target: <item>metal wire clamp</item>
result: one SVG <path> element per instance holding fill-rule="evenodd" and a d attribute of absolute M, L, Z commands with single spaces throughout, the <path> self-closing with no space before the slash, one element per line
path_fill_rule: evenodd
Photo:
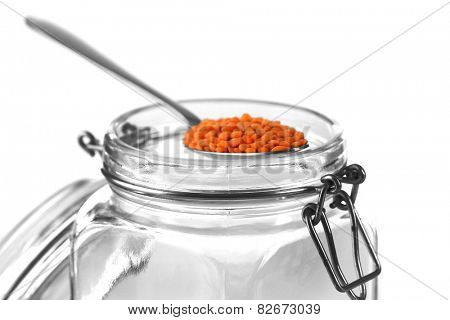
<path fill-rule="evenodd" d="M 327 271 L 336 289 L 340 292 L 345 292 L 353 300 L 365 300 L 367 295 L 366 283 L 379 275 L 381 271 L 381 266 L 378 257 L 356 210 L 354 206 L 359 186 L 365 179 L 365 173 L 363 168 L 358 165 L 354 164 L 344 168 L 340 174 L 332 174 L 323 176 L 321 180 L 323 184 L 319 194 L 319 198 L 317 203 L 310 203 L 305 206 L 302 212 L 302 218 L 307 226 L 312 239 L 315 245 Z M 348 211 L 351 219 L 351 228 L 353 244 L 353 253 L 356 270 L 358 275 L 357 279 L 349 283 L 341 269 L 330 225 L 324 208 L 325 200 L 328 195 L 334 196 L 333 200 L 329 207 Z M 360 256 L 360 244 L 359 235 L 361 232 L 363 241 L 361 241 L 367 248 L 371 258 L 375 264 L 375 269 L 367 275 L 363 275 Z M 329 254 L 327 254 L 315 228 L 320 222 L 322 224 L 328 248 Z M 352 190 L 350 195 L 342 189 L 342 183 L 352 184 Z M 359 295 L 354 292 L 355 287 L 360 287 Z"/>
<path fill-rule="evenodd" d="M 88 153 L 91 157 L 93 157 L 97 154 L 102 155 L 103 151 L 103 147 L 99 141 L 91 132 L 87 131 L 83 131 L 78 137 L 78 143 L 82 149 Z"/>

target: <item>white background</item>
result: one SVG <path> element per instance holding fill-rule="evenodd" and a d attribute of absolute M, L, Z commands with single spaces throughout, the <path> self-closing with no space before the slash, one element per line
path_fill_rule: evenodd
<path fill-rule="evenodd" d="M 4 1 L 22 15 L 31 15 L 47 19 L 65 27 L 86 40 L 153 86 L 175 99 L 214 97 L 252 98 L 295 103 L 445 3 L 441 1 L 310 1 L 152 1 Z M 449 171 L 450 155 L 449 56 L 450 4 L 382 49 L 301 104 L 337 119 L 346 130 L 350 162 L 362 163 L 369 177 L 362 187 L 358 201 L 359 213 L 375 220 L 379 231 L 379 250 L 384 270 L 380 278 L 380 299 L 443 299 L 420 282 L 416 278 L 448 298 L 450 294 L 449 259 Z M 111 120 L 121 113 L 146 104 L 145 100 L 109 76 L 78 57 L 26 28 L 21 17 L 0 4 L 0 167 L 0 238 L 42 200 L 64 185 L 78 178 L 100 176 L 98 159 L 89 158 L 77 145 L 76 138 L 81 130 L 88 129 L 101 137 Z"/>

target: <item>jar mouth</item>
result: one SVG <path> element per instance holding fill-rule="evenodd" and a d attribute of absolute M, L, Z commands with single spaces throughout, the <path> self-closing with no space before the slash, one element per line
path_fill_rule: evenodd
<path fill-rule="evenodd" d="M 156 104 L 135 109 L 123 114 L 113 121 L 105 137 L 104 173 L 107 177 L 121 181 L 128 185 L 164 193 L 182 193 L 211 196 L 222 195 L 229 196 L 234 193 L 257 193 L 266 194 L 272 192 L 279 194 L 285 191 L 291 193 L 293 189 L 311 186 L 325 174 L 339 171 L 346 164 L 345 144 L 341 127 L 335 121 L 316 111 L 298 106 L 274 102 L 255 100 L 218 98 L 206 99 L 183 100 L 178 102 L 191 110 L 201 118 L 219 118 L 239 115 L 246 112 L 254 116 L 277 120 L 304 132 L 310 144 L 307 149 L 293 152 L 261 154 L 206 154 L 188 149 L 182 143 L 182 137 L 188 126 L 183 120 L 173 115 L 162 105 Z"/>

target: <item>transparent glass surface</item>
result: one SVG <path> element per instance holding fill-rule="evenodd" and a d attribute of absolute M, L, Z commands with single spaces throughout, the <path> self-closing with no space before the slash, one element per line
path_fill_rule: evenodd
<path fill-rule="evenodd" d="M 303 108 L 296 108 L 279 118 L 282 122 L 305 131 L 310 147 L 305 151 L 281 154 L 236 156 L 203 154 L 186 149 L 180 144 L 182 135 L 173 134 L 187 129 L 184 125 L 156 106 L 134 110 L 115 120 L 105 138 L 104 170 L 110 175 L 110 184 L 97 192 L 87 201 L 78 214 L 72 244 L 72 298 L 79 299 L 347 299 L 347 295 L 337 292 L 333 286 L 301 217 L 303 205 L 317 200 L 317 187 L 321 176 L 341 169 L 346 163 L 345 148 L 341 130 L 335 122 L 319 114 Z M 272 119 L 283 112 L 287 106 L 264 102 L 229 100 L 186 101 L 185 105 L 202 118 L 216 118 L 247 113 Z M 343 269 L 349 280 L 356 277 L 352 257 L 350 221 L 346 212 L 326 208 Z M 141 131 L 150 125 L 160 138 L 145 141 L 137 134 L 130 136 L 121 128 L 129 124 Z M 368 284 L 368 299 L 375 298 L 376 286 L 374 282 Z M 370 272 L 369 260 L 363 249 L 363 268 Z"/>
<path fill-rule="evenodd" d="M 81 210 L 83 216 L 74 245 L 74 298 L 79 299 L 347 299 L 347 295 L 337 292 L 333 286 L 306 228 L 300 218 L 301 207 L 307 199 L 278 202 L 257 200 L 241 203 L 221 205 L 209 203 L 175 203 L 171 201 L 152 201 L 145 207 L 119 197 L 111 196 L 109 188 L 105 188 L 97 193 Z M 328 213 L 341 263 L 348 279 L 355 278 L 350 234 L 350 223 L 346 212 L 329 210 Z M 375 283 L 368 283 L 368 300 L 375 297 Z M 365 271 L 371 269 L 367 255 L 363 253 L 362 260 Z"/>

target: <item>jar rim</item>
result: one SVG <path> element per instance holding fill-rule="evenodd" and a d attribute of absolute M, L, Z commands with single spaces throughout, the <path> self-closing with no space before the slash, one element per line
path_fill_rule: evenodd
<path fill-rule="evenodd" d="M 311 123 L 319 123 L 327 133 L 322 135 L 320 143 L 316 142 L 312 147 L 304 150 L 284 153 L 252 154 L 243 154 L 237 157 L 233 154 L 219 154 L 201 158 L 191 159 L 169 155 L 155 155 L 150 151 L 134 146 L 124 141 L 120 136 L 120 131 L 125 122 L 131 119 L 136 119 L 147 112 L 153 112 L 162 105 L 158 103 L 138 108 L 127 112 L 116 118 L 112 123 L 105 137 L 105 146 L 104 169 L 109 176 L 115 176 L 128 183 L 142 187 L 164 191 L 170 188 L 170 193 L 178 192 L 200 194 L 205 193 L 218 195 L 222 193 L 229 195 L 234 192 L 257 192 L 263 194 L 272 191 L 279 195 L 280 189 L 292 193 L 293 189 L 314 185 L 324 174 L 333 173 L 341 169 L 346 164 L 345 143 L 342 129 L 337 122 L 319 112 L 304 107 L 269 101 L 247 99 L 225 98 L 186 99 L 178 102 L 197 107 L 202 104 L 211 105 L 228 105 L 237 104 L 270 108 L 288 108 L 303 117 L 309 117 Z M 270 185 L 247 175 L 244 179 L 249 179 L 253 182 L 224 186 L 220 186 L 220 179 L 227 175 L 226 170 L 242 170 L 250 168 L 259 168 L 267 171 L 271 166 L 285 169 L 297 166 L 298 178 L 280 181 L 278 178 Z M 210 182 L 194 177 L 181 185 L 173 179 L 169 181 L 163 181 L 177 174 L 160 175 L 154 171 L 158 167 L 166 167 L 168 171 L 176 168 L 180 170 L 198 170 L 200 161 L 202 166 L 209 166 L 224 169 L 217 173 L 217 179 L 213 180 L 213 175 L 202 174 L 202 179 L 211 180 Z M 172 184 L 177 184 L 177 188 L 173 188 Z"/>
<path fill-rule="evenodd" d="M 304 156 L 308 156 L 320 153 L 326 150 L 341 139 L 343 134 L 343 131 L 338 122 L 319 112 L 305 107 L 272 101 L 252 99 L 228 98 L 200 98 L 196 99 L 186 99 L 178 101 L 181 104 L 187 103 L 218 102 L 234 102 L 255 103 L 264 105 L 268 105 L 280 107 L 285 107 L 304 111 L 312 114 L 328 122 L 330 126 L 333 126 L 337 131 L 333 138 L 328 141 L 324 144 L 316 148 L 297 151 L 297 153 L 300 153 Z M 138 153 L 142 156 L 152 156 L 147 151 L 134 147 L 122 141 L 119 137 L 118 133 L 120 125 L 130 117 L 139 113 L 147 109 L 163 106 L 159 103 L 149 105 L 143 106 L 129 111 L 116 118 L 111 124 L 107 134 L 113 140 L 117 139 L 116 143 L 128 151 Z M 217 153 L 216 157 L 226 160 L 233 157 L 240 156 L 247 156 L 248 154 L 221 153 Z M 260 154 L 252 154 L 253 157 L 279 158 L 281 154 L 271 153 L 264 153 Z M 161 160 L 181 160 L 180 158 L 172 159 L 168 157 Z"/>

